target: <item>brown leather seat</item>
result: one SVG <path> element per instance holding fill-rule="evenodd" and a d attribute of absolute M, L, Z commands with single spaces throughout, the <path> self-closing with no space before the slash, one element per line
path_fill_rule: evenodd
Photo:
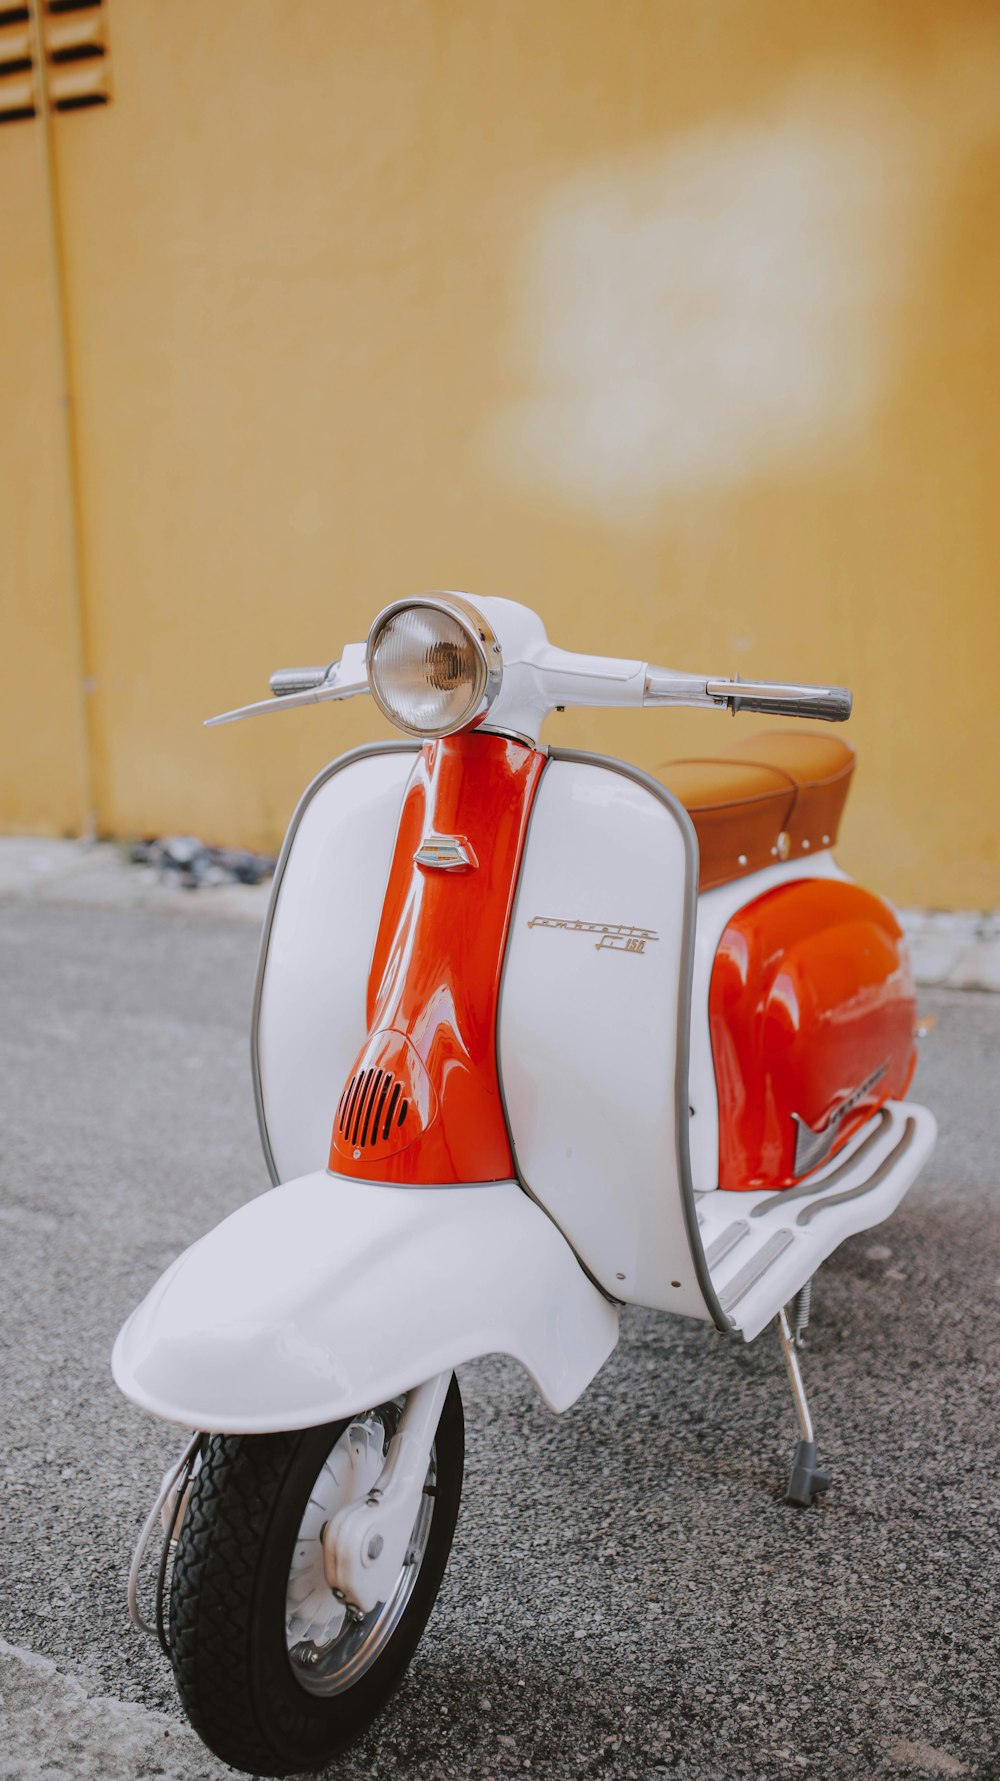
<path fill-rule="evenodd" d="M 837 738 L 821 734 L 780 731 L 751 735 L 715 758 L 669 761 L 656 769 L 656 777 L 675 794 L 691 815 L 698 838 L 700 854 L 699 889 L 705 890 L 786 859 L 801 857 L 834 844 L 855 763 L 854 749 Z"/>

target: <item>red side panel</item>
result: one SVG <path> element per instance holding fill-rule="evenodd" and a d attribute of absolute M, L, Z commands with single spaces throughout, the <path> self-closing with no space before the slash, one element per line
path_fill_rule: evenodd
<path fill-rule="evenodd" d="M 495 1038 L 499 986 L 508 924 L 531 804 L 545 762 L 542 753 L 497 736 L 464 734 L 424 745 L 405 796 L 369 980 L 368 1005 L 369 1038 L 344 1089 L 335 1117 L 330 1166 L 339 1175 L 416 1185 L 511 1179 L 514 1171 L 498 1084 Z M 460 836 L 472 864 L 458 871 L 415 863 L 414 856 L 429 835 Z"/>
<path fill-rule="evenodd" d="M 789 1186 L 833 1155 L 884 1101 L 904 1096 L 915 1067 L 915 999 L 903 934 L 890 909 L 877 897 L 843 881 L 815 879 L 777 888 L 738 912 L 722 937 L 714 966 L 710 994 L 710 1024 L 720 1106 L 720 1186 L 729 1190 Z"/>

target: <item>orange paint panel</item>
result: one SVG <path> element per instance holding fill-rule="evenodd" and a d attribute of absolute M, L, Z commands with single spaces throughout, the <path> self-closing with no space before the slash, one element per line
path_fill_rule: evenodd
<path fill-rule="evenodd" d="M 369 979 L 367 1014 L 369 1035 L 346 1084 L 335 1116 L 329 1167 L 337 1173 L 367 1179 L 419 1185 L 509 1179 L 515 1174 L 498 1082 L 495 1040 L 499 985 L 510 914 L 531 804 L 546 758 L 538 751 L 504 738 L 466 733 L 424 745 L 405 795 Z M 425 835 L 461 835 L 478 863 L 470 869 L 451 871 L 414 862 Z"/>
<path fill-rule="evenodd" d="M 878 1107 L 905 1094 L 915 1068 L 915 999 L 904 936 L 890 908 L 878 898 L 844 881 L 815 879 L 775 889 L 738 912 L 722 937 L 714 965 L 710 994 L 710 1023 L 719 1099 L 720 1139 L 719 1184 L 728 1190 L 789 1186 L 833 1155 Z"/>

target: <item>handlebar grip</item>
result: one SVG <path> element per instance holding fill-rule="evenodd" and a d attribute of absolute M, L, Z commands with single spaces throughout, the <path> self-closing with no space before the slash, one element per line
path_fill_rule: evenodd
<path fill-rule="evenodd" d="M 283 669 L 272 674 L 269 680 L 270 691 L 278 698 L 289 694 L 315 689 L 323 683 L 329 672 L 329 665 L 321 667 L 310 667 Z"/>
<path fill-rule="evenodd" d="M 725 702 L 733 713 L 746 712 L 842 722 L 850 718 L 852 707 L 852 693 L 846 688 L 723 680 L 707 682 L 708 696 Z"/>

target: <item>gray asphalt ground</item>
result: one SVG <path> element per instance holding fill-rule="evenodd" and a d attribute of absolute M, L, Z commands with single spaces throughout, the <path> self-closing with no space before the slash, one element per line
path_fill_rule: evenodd
<path fill-rule="evenodd" d="M 821 1507 L 795 1512 L 781 1501 L 796 1431 L 777 1341 L 770 1331 L 749 1349 L 663 1316 L 627 1314 L 620 1346 L 582 1402 L 555 1419 L 512 1364 L 492 1359 L 463 1370 L 468 1446 L 466 1492 L 446 1584 L 406 1683 L 376 1729 L 330 1777 L 481 1781 L 519 1773 L 558 1778 L 679 1776 L 694 1781 L 769 1781 L 773 1777 L 1000 1777 L 997 1427 L 1000 996 L 935 990 L 921 997 L 938 1022 L 926 1044 L 916 1091 L 938 1114 L 942 1136 L 933 1162 L 889 1225 L 847 1242 L 820 1274 L 804 1362 L 821 1448 L 835 1483 Z M 52 907 L 0 897 L 0 1221 L 3 1371 L 0 1777 L 212 1778 L 226 1774 L 183 1724 L 165 1659 L 128 1624 L 124 1586 L 135 1536 L 178 1437 L 121 1400 L 109 1376 L 109 1350 L 122 1319 L 181 1247 L 266 1184 L 251 1099 L 246 1038 L 256 945 L 253 924 L 174 910 Z"/>

